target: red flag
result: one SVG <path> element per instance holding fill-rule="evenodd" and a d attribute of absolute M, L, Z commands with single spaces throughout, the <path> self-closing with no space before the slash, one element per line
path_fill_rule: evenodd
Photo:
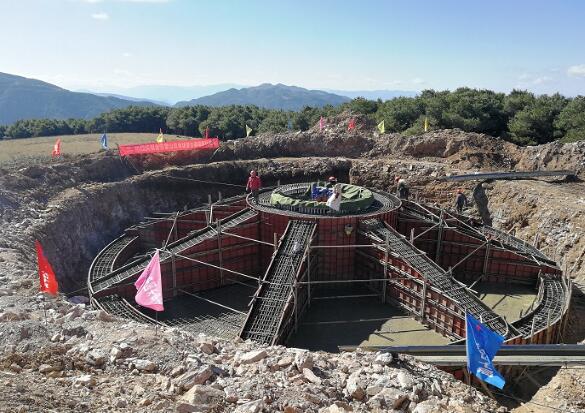
<path fill-rule="evenodd" d="M 52 295 L 56 295 L 58 291 L 58 283 L 53 270 L 49 262 L 45 256 L 41 245 L 38 239 L 35 243 L 37 254 L 39 272 L 40 282 L 40 290 L 48 293 Z"/>
<path fill-rule="evenodd" d="M 352 118 L 349 122 L 348 127 L 348 131 L 351 130 L 353 130 L 355 127 L 355 119 Z"/>
<path fill-rule="evenodd" d="M 61 154 L 61 140 L 62 139 L 58 138 L 55 143 L 54 146 L 52 153 L 52 155 L 53 157 L 62 155 Z"/>
<path fill-rule="evenodd" d="M 321 131 L 324 127 L 324 119 L 321 115 L 319 122 L 319 130 Z"/>

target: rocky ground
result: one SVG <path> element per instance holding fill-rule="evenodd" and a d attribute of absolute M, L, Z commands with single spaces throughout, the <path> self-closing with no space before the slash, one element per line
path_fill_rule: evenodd
<path fill-rule="evenodd" d="M 76 156 L 49 164 L 14 162 L 0 170 L 0 387 L 0 411 L 92 411 L 331 412 L 358 411 L 453 412 L 507 411 L 492 400 L 439 371 L 407 357 L 367 353 L 328 354 L 215 339 L 171 329 L 161 330 L 110 317 L 83 304 L 70 304 L 65 297 L 43 300 L 38 294 L 33 240 L 40 238 L 66 292 L 82 288 L 91 257 L 124 228 L 156 210 L 175 210 L 205 202 L 208 193 L 230 195 L 240 192 L 241 187 L 212 185 L 204 182 L 221 182 L 242 185 L 247 169 L 258 169 L 267 184 L 336 175 L 342 180 L 389 190 L 395 175 L 406 176 L 418 197 L 449 207 L 456 185 L 437 181 L 437 177 L 461 171 L 493 170 L 572 169 L 582 178 L 585 172 L 585 143 L 521 148 L 489 136 L 450 131 L 438 131 L 419 136 L 378 135 L 371 125 L 359 126 L 356 133 L 331 124 L 322 132 L 315 130 L 299 133 L 253 137 L 225 144 L 213 157 L 214 163 L 158 168 L 173 162 L 168 159 L 146 162 L 149 172 L 123 162 L 111 154 Z M 490 209 L 496 225 L 532 241 L 538 232 L 539 247 L 560 259 L 578 283 L 585 282 L 585 185 L 581 182 L 547 181 L 490 182 L 487 189 Z M 584 411 L 582 390 L 585 374 L 575 370 L 563 370 L 518 412 L 542 412 L 545 405 L 572 412 Z M 585 310 L 578 302 L 571 330 L 574 341 L 585 338 L 585 329 L 578 320 Z M 470 192 L 474 182 L 462 186 Z"/>
<path fill-rule="evenodd" d="M 43 300 L 40 294 L 26 304 L 4 309 L 0 316 L 3 329 L 0 338 L 4 350 L 0 360 L 1 374 L 0 410 L 8 412 L 53 411 L 117 411 L 248 412 L 279 411 L 283 412 L 410 411 L 419 413 L 441 411 L 458 412 L 507 411 L 498 408 L 495 402 L 455 380 L 449 375 L 404 356 L 358 352 L 338 354 L 316 353 L 279 346 L 262 347 L 250 342 L 218 340 L 173 329 L 155 330 L 136 323 L 115 320 L 105 313 L 58 299 Z M 47 309 L 47 321 L 45 325 L 43 306 Z"/>

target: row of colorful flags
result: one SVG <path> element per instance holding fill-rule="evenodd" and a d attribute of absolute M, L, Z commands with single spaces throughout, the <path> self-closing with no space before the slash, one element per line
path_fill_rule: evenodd
<path fill-rule="evenodd" d="M 378 122 L 377 128 L 381 134 L 385 134 L 385 123 L 383 119 L 379 124 Z M 355 119 L 353 118 L 349 120 L 348 127 L 348 131 L 355 129 L 356 123 Z M 322 116 L 321 115 L 319 122 L 319 130 L 321 131 L 324 129 L 326 121 L 324 117 Z M 424 132 L 427 132 L 429 128 L 429 122 L 427 117 L 425 117 L 424 122 Z"/>
<path fill-rule="evenodd" d="M 53 147 L 52 156 L 56 157 L 61 155 L 61 139 L 58 137 Z M 102 149 L 107 150 L 109 149 L 108 142 L 108 137 L 106 133 L 103 133 L 100 138 L 100 144 Z M 156 139 L 157 144 L 165 142 L 165 138 L 161 127 L 159 133 Z M 381 134 L 385 133 L 385 128 L 384 119 L 376 126 Z M 356 126 L 356 121 L 353 117 L 348 124 L 348 131 L 354 130 Z M 319 122 L 319 129 L 321 132 L 324 128 L 327 120 L 321 116 Z M 246 124 L 245 125 L 246 137 L 249 137 L 253 131 L 253 128 Z M 424 122 L 424 131 L 427 132 L 429 128 L 429 123 L 428 118 L 425 117 Z M 204 138 L 209 139 L 209 127 L 207 127 L 204 132 Z M 287 130 L 292 130 L 292 122 L 289 118 L 287 126 Z"/>

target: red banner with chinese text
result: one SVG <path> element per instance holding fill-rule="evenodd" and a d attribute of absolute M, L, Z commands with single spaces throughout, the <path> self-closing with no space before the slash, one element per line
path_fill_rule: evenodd
<path fill-rule="evenodd" d="M 192 150 L 203 150 L 210 149 L 210 150 L 219 148 L 219 138 L 211 138 L 209 139 L 195 139 L 156 143 L 157 142 L 142 144 L 119 145 L 119 152 L 120 156 L 161 153 L 170 152 L 174 152 Z"/>

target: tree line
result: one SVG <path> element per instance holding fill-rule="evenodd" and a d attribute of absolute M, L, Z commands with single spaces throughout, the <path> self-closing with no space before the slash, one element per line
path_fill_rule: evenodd
<path fill-rule="evenodd" d="M 197 137 L 204 136 L 205 130 L 209 130 L 209 136 L 218 136 L 223 140 L 240 138 L 246 135 L 245 125 L 250 125 L 255 134 L 269 132 L 276 133 L 290 130 L 306 130 L 315 125 L 321 116 L 326 117 L 337 115 L 344 111 L 367 116 L 377 123 L 384 120 L 386 132 L 396 132 L 411 135 L 423 133 L 425 118 L 431 130 L 457 128 L 465 131 L 489 134 L 521 145 L 540 144 L 557 140 L 568 142 L 585 139 L 585 97 L 566 98 L 559 94 L 538 96 L 527 91 L 515 90 L 508 94 L 468 88 L 460 88 L 453 91 L 425 90 L 415 97 L 400 97 L 385 101 L 359 98 L 335 107 L 329 105 L 321 108 L 306 107 L 299 111 L 268 110 L 251 105 L 234 105 L 221 107 L 191 106 L 178 108 L 162 107 L 139 107 L 133 106 L 104 113 L 90 120 L 77 119 L 59 120 L 46 119 L 34 120 L 20 120 L 9 126 L 0 126 L 0 137 L 5 135 L 12 138 L 21 138 L 91 133 L 158 132 L 161 128 L 165 133 Z"/>

